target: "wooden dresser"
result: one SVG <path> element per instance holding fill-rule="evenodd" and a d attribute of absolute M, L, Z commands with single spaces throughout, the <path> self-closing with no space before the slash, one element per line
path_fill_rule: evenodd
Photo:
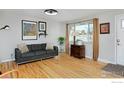
<path fill-rule="evenodd" d="M 73 56 L 79 58 L 85 58 L 85 45 L 71 45 L 71 56 Z"/>

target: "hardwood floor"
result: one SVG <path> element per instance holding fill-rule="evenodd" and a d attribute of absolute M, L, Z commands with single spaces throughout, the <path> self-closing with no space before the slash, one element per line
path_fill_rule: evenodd
<path fill-rule="evenodd" d="M 111 78 L 116 77 L 116 78 L 120 76 L 116 76 L 110 73 L 109 73 L 102 71 L 102 68 L 106 65 L 105 63 L 97 62 L 93 61 L 89 59 L 79 59 L 72 57 L 69 56 L 69 55 L 62 53 L 64 54 L 60 54 L 58 57 L 45 60 L 38 61 L 30 63 L 24 64 L 18 66 L 19 76 L 21 78 Z M 3 69 L 5 70 L 6 69 L 7 71 L 8 67 L 8 63 L 5 63 L 1 64 Z M 16 65 L 15 62 L 12 63 L 15 69 Z"/>

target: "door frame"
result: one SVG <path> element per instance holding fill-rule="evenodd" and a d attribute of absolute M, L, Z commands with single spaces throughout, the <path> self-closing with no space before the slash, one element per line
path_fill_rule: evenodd
<path fill-rule="evenodd" d="M 115 18 L 115 64 L 117 64 L 117 41 L 116 43 L 117 37 L 117 16 L 119 15 L 116 15 Z"/>
<path fill-rule="evenodd" d="M 117 14 L 119 15 L 115 15 L 115 64 L 118 64 L 117 59 L 117 29 L 118 31 L 117 26 L 117 17 L 122 16 L 123 15 L 124 17 L 124 14 Z"/>

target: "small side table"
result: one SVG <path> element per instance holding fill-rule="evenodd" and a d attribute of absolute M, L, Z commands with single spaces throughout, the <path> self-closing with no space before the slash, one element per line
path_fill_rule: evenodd
<path fill-rule="evenodd" d="M 2 74 L 1 70 L 0 72 L 0 76 Z"/>
<path fill-rule="evenodd" d="M 85 45 L 71 45 L 71 56 L 73 56 L 77 58 L 85 58 Z"/>

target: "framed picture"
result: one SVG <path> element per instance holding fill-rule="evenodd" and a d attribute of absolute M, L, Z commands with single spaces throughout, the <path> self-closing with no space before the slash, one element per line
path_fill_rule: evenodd
<path fill-rule="evenodd" d="M 46 31 L 46 22 L 39 21 L 38 24 L 39 32 Z"/>
<path fill-rule="evenodd" d="M 124 19 L 122 19 L 121 22 L 121 28 L 124 29 Z"/>
<path fill-rule="evenodd" d="M 37 40 L 37 22 L 34 21 L 22 20 L 22 40 Z"/>
<path fill-rule="evenodd" d="M 100 24 L 100 34 L 109 34 L 110 32 L 110 23 L 104 23 Z"/>

